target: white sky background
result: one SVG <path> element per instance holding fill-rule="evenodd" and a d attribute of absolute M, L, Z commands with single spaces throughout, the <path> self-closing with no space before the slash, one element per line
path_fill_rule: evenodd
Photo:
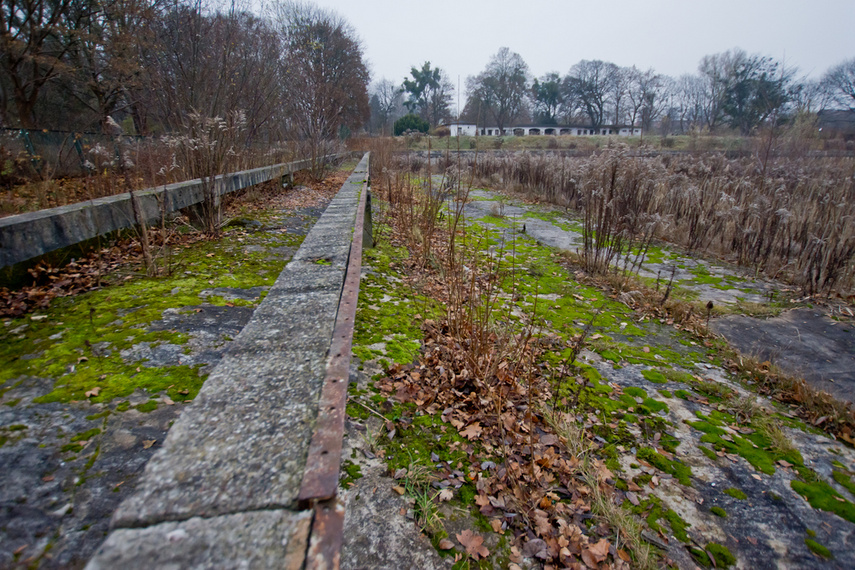
<path fill-rule="evenodd" d="M 383 77 L 400 84 L 412 66 L 419 66 L 427 60 L 445 70 L 456 86 L 459 75 L 462 91 L 467 76 L 479 73 L 500 47 L 506 46 L 521 55 L 536 78 L 553 70 L 565 75 L 572 65 L 583 59 L 600 59 L 624 66 L 635 66 L 676 77 L 684 73 L 695 73 L 701 57 L 739 47 L 751 54 L 769 55 L 799 69 L 799 76 L 819 77 L 831 66 L 855 56 L 855 0 L 424 0 L 314 0 L 319 7 L 330 9 L 349 20 L 361 39 L 374 81 Z"/>

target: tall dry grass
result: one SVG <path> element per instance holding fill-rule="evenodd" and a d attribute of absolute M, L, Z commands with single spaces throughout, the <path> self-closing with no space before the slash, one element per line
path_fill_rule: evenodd
<path fill-rule="evenodd" d="M 754 272 L 795 284 L 807 294 L 830 294 L 851 295 L 855 289 L 855 161 L 850 157 L 817 157 L 802 153 L 773 154 L 760 144 L 752 157 L 729 158 L 720 153 L 670 155 L 616 145 L 587 157 L 521 153 L 484 153 L 476 158 L 465 155 L 459 158 L 481 184 L 497 186 L 521 192 L 533 198 L 583 212 L 586 230 L 586 261 L 591 269 L 603 269 L 620 261 L 631 268 L 636 261 L 627 254 L 645 247 L 653 237 L 748 267 Z M 422 155 L 398 156 L 408 170 L 417 172 L 424 162 Z"/>

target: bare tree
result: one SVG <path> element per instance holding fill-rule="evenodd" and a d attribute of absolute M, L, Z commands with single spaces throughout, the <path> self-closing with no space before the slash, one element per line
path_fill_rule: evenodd
<path fill-rule="evenodd" d="M 470 92 L 480 99 L 500 131 L 514 122 L 525 110 L 529 71 L 528 66 L 519 54 L 511 51 L 506 47 L 502 47 L 491 59 L 484 71 L 474 78 L 470 78 L 467 82 Z"/>
<path fill-rule="evenodd" d="M 638 71 L 634 66 L 630 67 L 614 67 L 609 87 L 610 94 L 608 98 L 612 109 L 612 122 L 616 125 L 622 124 L 627 114 L 626 110 L 622 105 L 629 96 L 629 92 L 636 77 Z"/>
<path fill-rule="evenodd" d="M 713 132 L 721 123 L 725 117 L 725 104 L 728 93 L 732 87 L 736 69 L 748 56 L 743 50 L 733 49 L 722 53 L 704 56 L 699 65 L 699 76 L 703 79 L 706 93 L 704 98 L 705 106 L 704 112 L 708 129 Z"/>
<path fill-rule="evenodd" d="M 246 131 L 251 137 L 268 125 L 278 108 L 278 99 L 281 87 L 279 78 L 281 53 L 279 36 L 269 22 L 241 9 L 235 2 L 225 11 L 210 10 L 201 0 L 194 0 L 189 4 L 176 2 L 156 24 L 152 40 L 141 50 L 148 86 L 127 93 L 137 130 L 145 134 L 149 128 L 149 116 L 153 117 L 164 131 L 184 130 L 191 112 L 206 117 L 222 117 L 241 110 L 248 121 Z"/>
<path fill-rule="evenodd" d="M 101 3 L 102 8 L 97 11 L 88 11 L 81 16 L 78 40 L 67 53 L 68 72 L 61 83 L 64 92 L 90 110 L 105 133 L 109 131 L 108 122 L 111 114 L 127 105 L 127 94 L 139 89 L 144 82 L 142 64 L 139 55 L 142 45 L 151 39 L 150 32 L 155 19 L 158 15 L 156 3 L 151 0 L 114 0 Z M 80 10 L 80 5 L 75 5 L 72 10 Z"/>
<path fill-rule="evenodd" d="M 282 58 L 282 85 L 285 96 L 284 105 L 295 134 L 309 145 L 309 151 L 315 164 L 315 174 L 320 175 L 324 166 L 320 160 L 326 153 L 328 143 L 337 138 L 343 128 L 356 129 L 368 119 L 370 112 L 367 92 L 369 73 L 364 61 L 361 47 L 351 26 L 338 15 L 318 8 L 314 5 L 295 2 L 284 2 L 273 6 L 273 13 L 278 24 L 284 50 Z"/>
<path fill-rule="evenodd" d="M 814 80 L 803 78 L 796 82 L 792 90 L 792 102 L 797 113 L 816 113 L 829 107 L 831 103 L 831 95 L 826 85 L 822 79 L 818 80 Z"/>
<path fill-rule="evenodd" d="M 50 81 L 67 69 L 64 57 L 77 41 L 80 21 L 97 8 L 96 2 L 65 0 L 3 0 L 0 4 L 0 69 L 8 83 L 18 120 L 24 128 L 35 128 L 37 124 L 35 109 L 43 88 Z"/>
<path fill-rule="evenodd" d="M 644 72 L 638 72 L 635 78 L 636 89 L 633 103 L 639 103 L 639 117 L 643 131 L 649 131 L 652 127 L 653 123 L 666 111 L 670 101 L 669 97 L 673 90 L 673 80 L 655 73 L 652 68 Z"/>
<path fill-rule="evenodd" d="M 705 82 L 699 75 L 683 74 L 676 82 L 673 97 L 673 103 L 676 109 L 676 117 L 679 127 L 679 131 L 684 133 L 701 127 L 706 124 L 705 109 L 707 108 Z"/>
<path fill-rule="evenodd" d="M 822 79 L 822 84 L 830 101 L 841 107 L 855 111 L 855 57 L 837 65 L 828 70 Z"/>
<path fill-rule="evenodd" d="M 403 94 L 395 85 L 392 81 L 383 77 L 370 88 L 371 97 L 370 101 L 372 118 L 372 127 L 378 129 L 382 135 L 386 135 L 390 134 L 391 124 L 402 115 L 401 110 L 403 106 Z"/>
<path fill-rule="evenodd" d="M 568 98 L 577 99 L 581 108 L 588 119 L 592 127 L 597 128 L 605 122 L 609 93 L 617 65 L 599 60 L 582 60 L 571 68 L 564 80 L 564 88 Z"/>

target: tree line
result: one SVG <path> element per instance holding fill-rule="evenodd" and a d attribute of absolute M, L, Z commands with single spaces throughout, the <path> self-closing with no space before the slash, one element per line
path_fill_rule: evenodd
<path fill-rule="evenodd" d="M 309 3 L 275 0 L 259 16 L 235 0 L 226 5 L 201 0 L 0 0 L 0 127 L 102 132 L 113 134 L 117 128 L 128 134 L 153 135 L 186 131 L 192 124 L 191 117 L 227 117 L 240 113 L 247 141 L 276 142 L 293 138 L 312 141 L 330 140 L 360 127 L 369 119 L 369 74 L 355 30 L 342 18 Z"/>
<path fill-rule="evenodd" d="M 747 136 L 766 124 L 784 122 L 801 113 L 813 113 L 828 109 L 855 109 L 855 58 L 840 62 L 816 80 L 799 77 L 797 70 L 773 58 L 736 49 L 702 57 L 696 73 L 673 78 L 650 69 L 642 70 L 634 66 L 624 67 L 602 60 L 581 60 L 564 75 L 553 71 L 535 79 L 521 56 L 504 46 L 493 56 L 482 71 L 466 80 L 467 100 L 459 116 L 460 121 L 501 128 L 530 122 L 546 125 L 585 125 L 595 128 L 605 125 L 634 125 L 649 131 L 657 126 L 664 132 L 685 133 L 693 131 L 717 132 L 728 128 Z M 419 68 L 413 67 L 409 76 L 399 85 L 384 78 L 374 83 L 370 90 L 371 119 L 370 130 L 387 134 L 392 124 L 406 112 L 413 113 L 432 127 L 457 119 L 452 110 L 454 87 L 443 70 L 426 62 Z"/>

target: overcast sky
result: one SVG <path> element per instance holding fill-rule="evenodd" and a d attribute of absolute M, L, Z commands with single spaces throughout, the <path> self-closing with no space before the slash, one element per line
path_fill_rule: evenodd
<path fill-rule="evenodd" d="M 444 69 L 455 84 L 459 76 L 463 88 L 467 76 L 478 74 L 502 45 L 521 55 L 535 77 L 553 70 L 564 74 L 581 59 L 601 59 L 621 65 L 650 69 L 672 76 L 696 72 L 700 57 L 736 47 L 773 57 L 799 69 L 800 75 L 821 76 L 828 67 L 855 56 L 855 0 L 430 0 L 415 2 L 408 0 L 315 0 L 316 5 L 333 10 L 351 22 L 362 40 L 374 80 L 384 77 L 400 84 L 412 66 L 428 61 Z"/>

